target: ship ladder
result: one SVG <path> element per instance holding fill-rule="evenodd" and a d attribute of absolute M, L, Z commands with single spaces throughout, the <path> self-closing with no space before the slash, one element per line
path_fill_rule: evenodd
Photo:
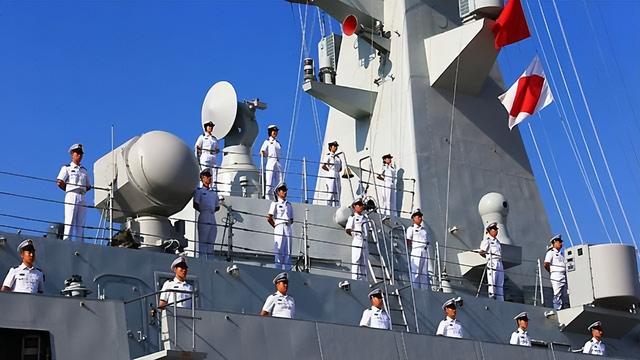
<path fill-rule="evenodd" d="M 367 262 L 373 286 L 383 283 L 393 284 L 393 280 L 383 253 L 381 250 L 379 234 L 382 233 L 384 235 L 377 227 L 375 223 L 372 219 L 369 219 L 369 223 L 371 231 L 369 231 L 368 246 L 368 252 Z"/>
<path fill-rule="evenodd" d="M 392 328 L 401 329 L 407 332 L 411 332 L 407 319 L 401 295 L 399 289 L 395 288 L 392 292 L 387 292 L 386 302 L 387 301 L 386 307 L 392 323 Z"/>

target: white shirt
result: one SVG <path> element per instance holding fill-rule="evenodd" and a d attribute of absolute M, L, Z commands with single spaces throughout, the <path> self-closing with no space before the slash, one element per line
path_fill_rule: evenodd
<path fill-rule="evenodd" d="M 527 346 L 531 347 L 531 340 L 529 336 L 528 337 L 528 333 L 520 328 L 519 328 L 511 334 L 510 344 L 514 345 Z"/>
<path fill-rule="evenodd" d="M 412 251 L 416 249 L 420 249 L 420 250 L 424 249 L 429 245 L 429 241 L 427 236 L 427 232 L 423 225 L 423 224 L 418 225 L 412 224 L 414 225 L 406 229 L 406 239 L 412 241 Z"/>
<path fill-rule="evenodd" d="M 61 180 L 66 183 L 66 192 L 78 192 L 84 194 L 88 189 L 91 185 L 89 175 L 86 169 L 82 166 L 72 162 L 68 165 L 63 165 L 56 179 Z"/>
<path fill-rule="evenodd" d="M 386 186 L 390 186 L 395 185 L 396 179 L 396 175 L 397 171 L 393 165 L 390 165 L 384 164 L 382 170 L 382 174 L 384 178 L 384 182 Z"/>
<path fill-rule="evenodd" d="M 11 291 L 21 293 L 29 293 L 34 294 L 43 292 L 44 275 L 40 270 L 34 267 L 29 268 L 23 262 L 21 265 L 10 269 L 3 283 L 3 287 L 7 287 L 11 288 Z"/>
<path fill-rule="evenodd" d="M 176 307 L 185 308 L 191 308 L 192 304 L 191 303 L 193 294 L 187 293 L 165 292 L 160 293 L 160 299 L 167 302 L 170 305 L 172 305 L 174 301 L 174 297 L 176 297 L 178 302 L 177 301 Z M 193 291 L 193 287 L 185 281 L 181 281 L 176 278 L 172 279 L 174 280 L 169 280 L 164 283 L 160 291 L 170 290 Z"/>
<path fill-rule="evenodd" d="M 202 150 L 202 154 L 209 154 L 215 156 L 219 149 L 218 140 L 215 136 L 211 134 L 204 133 L 199 136 L 196 142 L 195 146 L 196 156 L 198 155 L 198 150 Z"/>
<path fill-rule="evenodd" d="M 278 198 L 278 200 L 271 203 L 271 205 L 268 214 L 273 216 L 276 225 L 285 224 L 291 224 L 293 221 L 293 210 L 291 205 L 288 201 Z"/>
<path fill-rule="evenodd" d="M 461 324 L 456 319 L 452 319 L 447 316 L 445 319 L 440 322 L 437 330 L 435 335 L 447 336 L 445 337 L 462 338 L 463 336 L 463 330 Z"/>
<path fill-rule="evenodd" d="M 587 354 L 600 355 L 606 355 L 605 348 L 605 344 L 601 342 L 603 341 L 598 341 L 594 338 L 592 338 L 592 339 L 586 342 L 583 348 L 583 353 Z"/>
<path fill-rule="evenodd" d="M 352 237 L 360 237 L 364 239 L 368 237 L 368 219 L 367 215 L 355 213 L 349 217 L 346 224 L 345 229 L 350 229 L 352 232 Z"/>
<path fill-rule="evenodd" d="M 218 194 L 216 190 L 212 187 L 206 188 L 208 187 L 202 187 L 197 189 L 194 195 L 194 204 L 198 204 L 199 210 L 201 212 L 215 212 L 217 207 L 219 207 L 219 203 Z"/>
<path fill-rule="evenodd" d="M 261 152 L 265 152 L 268 159 L 269 160 L 274 159 L 277 161 L 279 158 L 281 147 L 280 143 L 274 138 L 273 137 L 269 137 L 268 139 L 264 141 L 260 149 Z"/>
<path fill-rule="evenodd" d="M 364 326 L 372 328 L 383 329 L 391 329 L 391 322 L 389 317 L 384 309 L 380 309 L 374 306 L 370 306 L 372 307 L 364 310 L 360 322 L 359 326 Z"/>
<path fill-rule="evenodd" d="M 295 314 L 295 303 L 294 298 L 288 295 L 284 295 L 279 292 L 275 292 L 275 293 L 269 296 L 266 300 L 262 310 L 267 312 L 273 317 L 290 318 L 290 319 L 294 318 Z"/>
<path fill-rule="evenodd" d="M 565 259 L 562 253 L 556 249 L 554 248 L 546 252 L 544 263 L 550 263 L 550 273 L 563 274 L 566 272 L 565 263 Z"/>
<path fill-rule="evenodd" d="M 340 157 L 333 153 L 329 152 L 325 154 L 323 163 L 327 166 L 328 170 L 328 177 L 335 177 L 339 176 L 339 175 L 342 170 L 342 163 Z"/>
<path fill-rule="evenodd" d="M 501 259 L 501 247 L 500 243 L 498 239 L 488 236 L 481 242 L 480 249 L 485 251 L 487 253 L 486 257 L 488 261 L 493 260 L 497 261 Z"/>

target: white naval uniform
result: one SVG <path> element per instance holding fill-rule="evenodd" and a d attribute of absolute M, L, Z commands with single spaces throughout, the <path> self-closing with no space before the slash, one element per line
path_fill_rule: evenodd
<path fill-rule="evenodd" d="M 163 285 L 161 289 L 160 300 L 166 301 L 168 304 L 168 306 L 173 304 L 175 298 L 177 298 L 177 302 L 176 307 L 183 308 L 191 308 L 192 306 L 191 299 L 193 294 L 188 293 L 184 293 L 170 292 L 171 291 L 163 292 L 167 290 L 193 291 L 193 287 L 185 281 L 181 281 L 174 277 L 174 280 L 167 280 Z"/>
<path fill-rule="evenodd" d="M 276 317 L 293 319 L 295 316 L 295 303 L 294 298 L 288 295 L 283 295 L 278 291 L 269 296 L 266 300 L 262 310 L 268 312 L 272 317 Z"/>
<path fill-rule="evenodd" d="M 266 198 L 270 197 L 274 199 L 278 197 L 273 194 L 276 186 L 283 181 L 282 169 L 279 158 L 281 147 L 280 143 L 274 137 L 270 137 L 264 141 L 259 151 L 266 153 L 267 160 L 265 166 L 265 186 Z"/>
<path fill-rule="evenodd" d="M 406 239 L 412 241 L 411 254 L 411 280 L 415 288 L 429 288 L 429 268 L 430 264 L 429 253 L 429 242 L 427 232 L 422 223 L 419 225 L 414 224 L 414 225 L 406 229 Z"/>
<path fill-rule="evenodd" d="M 395 216 L 397 215 L 396 206 L 396 181 L 397 171 L 393 165 L 384 164 L 382 170 L 382 175 L 384 179 L 382 193 L 382 208 L 381 210 L 383 215 L 390 215 Z"/>
<path fill-rule="evenodd" d="M 82 166 L 72 162 L 68 165 L 62 166 L 58 175 L 57 179 L 62 181 L 66 184 L 65 207 L 65 218 L 64 235 L 63 239 L 75 241 L 83 241 L 84 227 L 86 214 L 85 199 L 85 194 L 91 185 L 89 175 L 86 169 Z"/>
<path fill-rule="evenodd" d="M 215 184 L 217 177 L 217 170 L 216 166 L 217 160 L 217 154 L 219 151 L 219 147 L 218 140 L 215 136 L 205 133 L 200 135 L 196 141 L 195 146 L 195 154 L 199 161 L 201 171 L 207 168 L 211 170 L 212 174 L 212 178 Z"/>
<path fill-rule="evenodd" d="M 341 193 L 341 185 L 340 176 L 342 169 L 342 162 L 339 156 L 334 153 L 328 152 L 325 156 L 323 163 L 329 169 L 326 171 L 325 188 L 327 199 L 327 206 L 334 206 L 338 207 Z"/>
<path fill-rule="evenodd" d="M 527 332 L 528 331 L 525 331 L 520 328 L 517 329 L 517 330 L 512 333 L 510 340 L 510 344 L 515 345 L 526 346 L 530 347 L 531 345 L 531 340 Z"/>
<path fill-rule="evenodd" d="M 388 315 L 384 309 L 380 309 L 374 306 L 370 306 L 372 307 L 364 310 L 359 325 L 362 326 L 379 329 L 391 329 L 391 323 L 390 319 Z"/>
<path fill-rule="evenodd" d="M 351 230 L 352 242 L 352 246 L 351 250 L 352 254 L 351 259 L 351 263 L 352 279 L 357 280 L 362 280 L 367 278 L 367 273 L 366 269 L 369 252 L 368 251 L 368 237 L 369 221 L 367 216 L 363 214 L 354 214 L 348 218 L 345 228 Z"/>
<path fill-rule="evenodd" d="M 566 306 L 567 294 L 566 265 L 565 259 L 562 253 L 554 248 L 546 252 L 544 263 L 550 263 L 550 279 L 554 295 L 553 298 L 553 303 L 554 309 L 559 310 Z"/>
<path fill-rule="evenodd" d="M 289 270 L 291 266 L 290 256 L 291 252 L 291 244 L 292 230 L 291 225 L 293 222 L 293 210 L 290 202 L 279 198 L 278 201 L 272 202 L 268 214 L 272 216 L 275 223 L 274 232 L 274 241 L 275 267 L 278 269 Z"/>
<path fill-rule="evenodd" d="M 503 301 L 504 299 L 503 287 L 504 283 L 504 270 L 501 258 L 501 246 L 499 240 L 488 236 L 481 242 L 480 249 L 485 251 L 487 260 L 486 270 L 488 286 L 488 294 L 490 298 L 495 298 L 496 300 Z"/>
<path fill-rule="evenodd" d="M 436 332 L 436 335 L 446 336 L 447 337 L 459 338 L 463 338 L 463 329 L 459 321 L 452 319 L 447 316 L 445 319 L 440 322 Z"/>
<path fill-rule="evenodd" d="M 194 204 L 198 204 L 199 210 L 198 221 L 198 256 L 204 258 L 213 258 L 214 246 L 217 234 L 217 230 L 215 214 L 216 210 L 219 206 L 218 194 L 214 187 L 201 187 L 196 190 L 193 200 Z"/>
<path fill-rule="evenodd" d="M 587 341 L 583 347 L 583 353 L 588 354 L 606 356 L 605 345 L 602 341 L 598 341 L 594 338 L 590 339 L 592 340 Z"/>
<path fill-rule="evenodd" d="M 37 268 L 33 267 L 29 268 L 23 263 L 18 266 L 10 269 L 3 283 L 3 287 L 7 287 L 11 289 L 12 292 L 23 293 L 29 293 L 34 294 L 43 292 L 44 274 Z"/>

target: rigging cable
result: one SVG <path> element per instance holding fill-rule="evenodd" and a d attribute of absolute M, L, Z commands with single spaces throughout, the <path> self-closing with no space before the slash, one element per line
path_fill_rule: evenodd
<path fill-rule="evenodd" d="M 563 39 L 568 52 L 569 58 L 580 92 L 583 101 L 585 106 L 592 130 L 593 130 L 600 154 L 602 156 L 607 174 L 611 183 L 617 202 L 623 216 L 624 221 L 635 248 L 638 256 L 638 247 L 637 242 L 633 233 L 625 210 L 619 195 L 615 181 L 613 177 L 605 154 L 603 150 L 599 135 L 594 122 L 590 107 L 587 101 L 582 84 L 581 77 L 577 71 L 572 52 L 568 42 L 564 28 L 557 6 L 556 1 L 552 0 L 552 2 L 560 28 Z"/>
<path fill-rule="evenodd" d="M 554 41 L 549 28 L 545 13 L 540 0 L 537 0 L 541 13 L 547 35 L 550 41 L 556 63 L 561 76 L 564 87 L 580 134 L 592 169 L 606 208 L 612 221 L 613 227 L 618 237 L 619 242 L 622 243 L 622 239 L 610 206 L 608 201 L 594 161 L 580 122 L 575 105 L 573 101 L 563 69 L 558 56 Z M 576 148 L 576 153 L 579 159 L 582 159 L 577 143 L 573 137 Z M 569 133 L 573 135 L 572 126 L 567 126 Z M 607 226 L 603 222 L 603 228 L 607 230 Z M 594 204 L 599 207 L 598 202 L 594 200 Z M 588 177 L 585 166 L 585 176 Z M 568 117 L 564 118 L 568 121 Z"/>

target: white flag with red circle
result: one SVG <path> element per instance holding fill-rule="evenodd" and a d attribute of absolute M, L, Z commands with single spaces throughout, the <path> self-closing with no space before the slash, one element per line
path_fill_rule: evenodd
<path fill-rule="evenodd" d="M 518 81 L 511 86 L 508 91 L 498 97 L 498 98 L 509 113 L 509 128 L 511 129 L 529 116 L 549 105 L 553 100 L 553 96 L 547 82 L 542 65 L 536 56 L 528 67 L 518 80 Z"/>

